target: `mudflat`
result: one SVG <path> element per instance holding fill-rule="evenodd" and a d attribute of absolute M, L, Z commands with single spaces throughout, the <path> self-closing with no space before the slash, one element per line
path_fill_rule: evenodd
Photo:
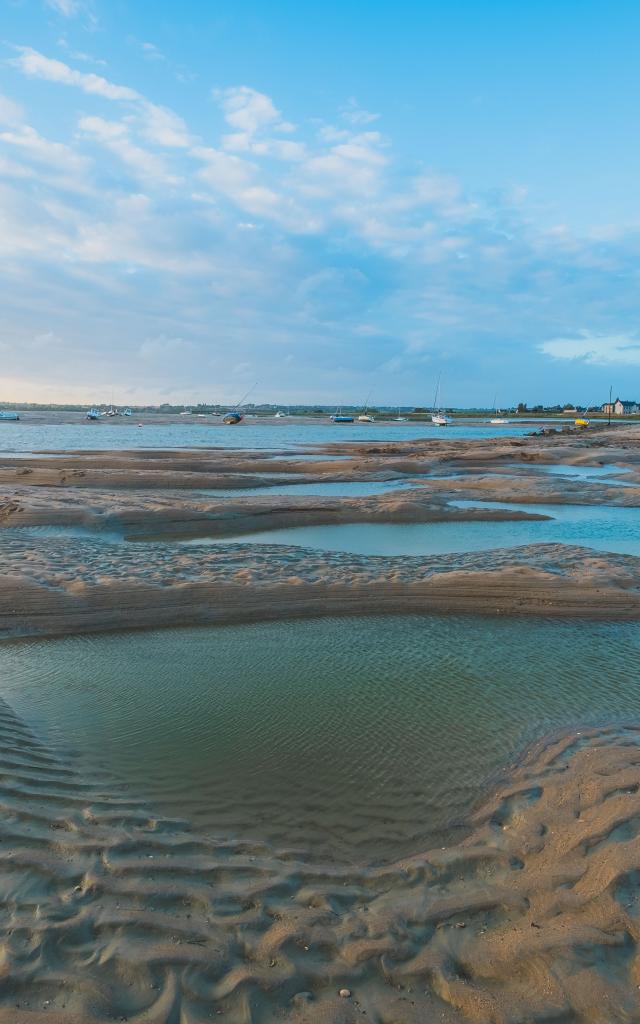
<path fill-rule="evenodd" d="M 429 555 L 420 557 L 362 556 L 347 552 L 309 550 L 295 531 L 301 527 L 346 526 L 489 523 L 548 519 L 553 506 L 637 508 L 640 501 L 640 427 L 618 427 L 587 432 L 512 438 L 337 443 L 314 447 L 312 462 L 294 453 L 213 449 L 183 450 L 80 451 L 0 457 L 0 541 L 5 572 L 0 582 L 0 631 L 5 634 L 68 632 L 358 613 L 365 601 L 370 612 L 438 611 L 636 618 L 640 609 L 636 556 L 572 544 L 526 543 L 492 551 Z M 354 483 L 385 483 L 383 493 L 351 497 L 347 488 Z M 268 545 L 270 531 L 290 530 L 290 543 Z M 322 494 L 326 484 L 345 486 L 346 495 Z M 182 542 L 200 538 L 213 542 L 204 550 Z M 294 490 L 301 482 L 308 486 L 299 497 Z M 549 471 L 564 466 L 569 476 Z M 259 532 L 261 545 L 248 542 Z"/>
<path fill-rule="evenodd" d="M 187 1024 L 208 1020 L 415 1024 L 426 1021 L 510 1024 L 631 1021 L 640 1017 L 637 884 L 640 877 L 640 728 L 637 722 L 574 728 L 542 737 L 505 771 L 460 827 L 461 838 L 389 863 L 315 856 L 312 852 L 260 840 L 197 832 L 189 821 L 169 818 L 107 773 L 84 772 L 35 733 L 7 704 L 0 707 L 0 940 L 5 967 L 0 995 L 0 1022 L 72 1024 L 126 1020 L 144 1024 Z M 221 449 L 34 453 L 0 457 L 0 630 L 4 638 L 351 615 L 448 613 L 632 620 L 640 617 L 639 556 L 597 544 L 534 543 L 421 555 L 372 555 L 268 541 L 269 533 L 309 527 L 469 527 L 514 522 L 532 530 L 553 519 L 551 508 L 635 510 L 640 503 L 640 429 L 634 427 L 518 438 L 337 443 L 313 447 L 311 461 L 295 453 Z M 380 494 L 322 493 L 323 485 L 386 484 Z M 319 489 L 295 495 L 296 481 Z"/>

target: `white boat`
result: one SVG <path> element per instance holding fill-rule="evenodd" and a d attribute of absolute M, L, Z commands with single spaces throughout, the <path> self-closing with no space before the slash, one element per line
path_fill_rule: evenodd
<path fill-rule="evenodd" d="M 371 397 L 371 392 L 369 392 L 365 401 L 361 414 L 357 416 L 357 421 L 361 423 L 371 423 L 375 422 L 374 417 L 368 413 L 368 404 Z"/>
<path fill-rule="evenodd" d="M 118 415 L 118 411 L 111 405 L 107 411 L 106 414 L 107 417 L 114 417 Z"/>
<path fill-rule="evenodd" d="M 18 413 L 13 411 L 8 411 L 0 410 L 0 420 L 7 421 L 19 421 L 20 417 Z"/>
<path fill-rule="evenodd" d="M 494 418 L 490 419 L 489 422 L 492 425 L 505 425 L 509 424 L 509 420 L 501 416 L 501 410 L 497 406 L 497 393 L 494 397 L 494 406 L 495 414 Z"/>
<path fill-rule="evenodd" d="M 431 418 L 432 423 L 437 426 L 447 426 L 451 421 L 445 414 L 442 408 L 439 407 L 440 393 L 441 375 L 439 375 L 434 398 L 433 411 Z"/>
<path fill-rule="evenodd" d="M 283 411 L 279 411 L 275 413 L 274 418 L 286 418 L 287 414 Z"/>
<path fill-rule="evenodd" d="M 86 414 L 86 419 L 92 421 L 96 421 L 100 419 L 101 414 L 99 410 L 95 407 L 91 407 Z"/>

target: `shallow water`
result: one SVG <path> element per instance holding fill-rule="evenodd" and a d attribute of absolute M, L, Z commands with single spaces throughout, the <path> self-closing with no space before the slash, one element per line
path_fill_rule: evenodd
<path fill-rule="evenodd" d="M 352 424 L 344 427 L 330 423 L 289 423 L 246 420 L 235 428 L 224 427 L 218 420 L 210 419 L 196 423 L 150 424 L 140 428 L 133 424 L 102 422 L 98 423 L 82 422 L 77 424 L 7 423 L 0 425 L 0 454 L 72 449 L 89 450 L 210 447 L 273 450 L 290 447 L 353 441 L 403 441 L 427 438 L 458 439 L 524 435 L 534 429 L 533 424 L 492 427 L 483 422 L 467 422 L 441 429 L 428 423 L 416 424 L 377 423 L 369 426 Z"/>
<path fill-rule="evenodd" d="M 417 487 L 415 483 L 408 482 L 395 479 L 382 481 L 340 481 L 305 483 L 289 483 L 264 486 L 255 488 L 231 489 L 210 489 L 191 493 L 213 497 L 234 497 L 284 495 L 304 495 L 349 497 L 377 495 Z"/>
<path fill-rule="evenodd" d="M 592 466 L 561 464 L 534 464 L 519 463 L 511 464 L 512 468 L 520 470 L 524 468 L 531 469 L 547 474 L 582 480 L 588 482 L 595 481 L 610 484 L 616 486 L 635 486 L 622 479 L 616 479 L 616 476 L 629 472 L 628 469 L 612 464 L 606 464 L 599 466 Z"/>
<path fill-rule="evenodd" d="M 462 508 L 489 508 L 513 510 L 555 517 L 549 520 L 432 522 L 415 524 L 372 523 L 308 526 L 257 532 L 223 540 L 210 538 L 196 538 L 183 543 L 190 545 L 233 542 L 292 545 L 364 555 L 436 555 L 534 544 L 553 543 L 585 546 L 596 550 L 640 556 L 640 509 L 609 506 L 553 505 L 538 504 L 516 505 L 477 500 L 473 501 L 451 501 L 451 505 Z"/>
<path fill-rule="evenodd" d="M 459 835 L 449 827 L 483 794 L 488 778 L 535 737 L 563 725 L 620 721 L 640 715 L 640 690 L 633 667 L 640 656 L 638 625 L 402 617 L 394 618 L 332 620 L 14 642 L 0 645 L 1 696 L 45 739 L 73 759 L 79 771 L 101 771 L 129 785 L 132 795 L 150 799 L 158 810 L 188 818 L 199 830 L 305 847 L 314 856 L 372 860 L 398 857 Z"/>

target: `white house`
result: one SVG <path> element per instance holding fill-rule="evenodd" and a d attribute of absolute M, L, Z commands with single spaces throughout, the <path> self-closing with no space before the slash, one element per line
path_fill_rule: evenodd
<path fill-rule="evenodd" d="M 616 398 L 615 402 L 611 403 L 607 402 L 602 405 L 602 412 L 605 414 L 612 414 L 619 416 L 635 414 L 640 412 L 640 403 L 633 400 L 623 400 Z"/>

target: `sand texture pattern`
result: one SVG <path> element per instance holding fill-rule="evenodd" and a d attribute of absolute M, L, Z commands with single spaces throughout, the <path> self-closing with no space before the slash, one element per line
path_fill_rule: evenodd
<path fill-rule="evenodd" d="M 536 505 L 612 505 L 628 509 L 640 506 L 640 428 L 627 427 L 582 434 L 513 438 L 336 443 L 315 450 L 323 458 L 306 462 L 294 453 L 209 449 L 49 453 L 0 458 L 0 556 L 5 571 L 0 579 L 0 633 L 5 636 L 235 622 L 357 613 L 456 612 L 637 618 L 640 614 L 639 559 L 560 544 L 525 545 L 486 552 L 422 557 L 371 557 L 310 550 L 300 546 L 242 544 L 243 535 L 282 528 L 319 525 L 457 523 L 546 519 Z M 356 497 L 272 492 L 275 485 L 293 481 L 316 485 L 397 481 L 408 489 Z M 565 479 L 541 472 L 539 467 L 560 465 L 610 469 L 602 479 Z M 522 502 L 527 511 L 454 506 L 457 499 Z M 182 542 L 191 538 L 237 539 L 238 543 L 188 549 Z M 216 488 L 231 488 L 231 495 L 216 496 Z M 261 494 L 242 495 L 258 485 Z"/>
<path fill-rule="evenodd" d="M 2 972 L 0 1020 L 12 1024 L 85 1024 L 123 1020 L 143 1024 L 194 1024 L 214 1019 L 236 1022 L 355 1022 L 363 1019 L 383 1024 L 472 1021 L 484 1024 L 635 1021 L 639 1015 L 640 731 L 593 729 L 549 740 L 531 751 L 474 815 L 462 842 L 385 866 L 313 864 L 298 850 L 273 851 L 263 844 L 217 840 L 192 834 L 182 823 L 155 817 L 149 808 L 100 782 L 79 778 L 36 740 L 5 704 L 0 709 L 0 856 Z"/>

